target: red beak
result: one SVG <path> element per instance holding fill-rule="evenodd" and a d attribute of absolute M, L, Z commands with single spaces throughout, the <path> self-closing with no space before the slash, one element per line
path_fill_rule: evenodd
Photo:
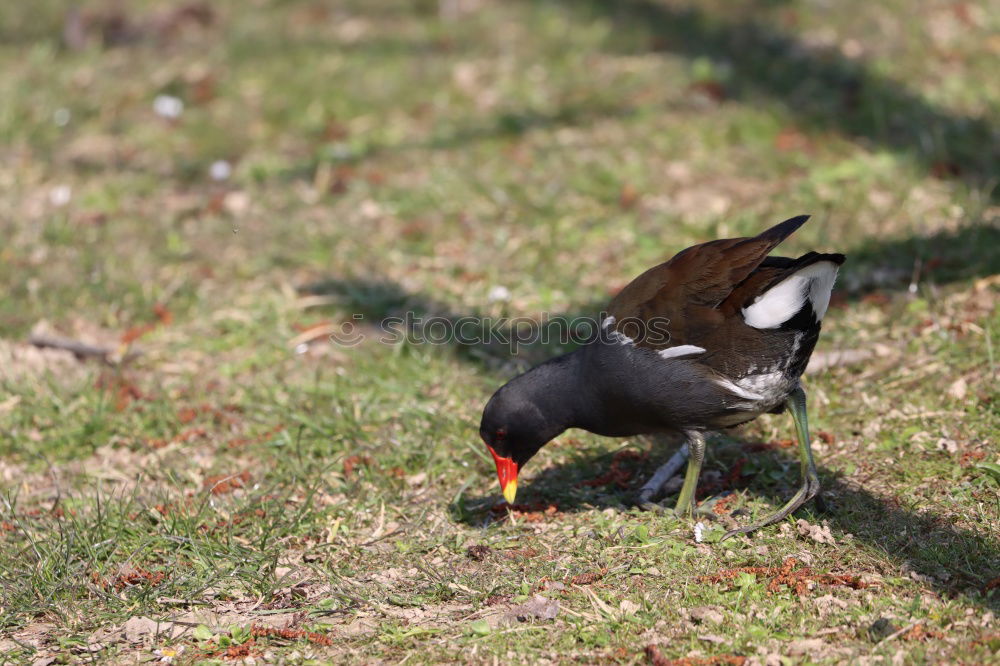
<path fill-rule="evenodd" d="M 487 445 L 487 447 L 494 459 L 501 490 L 508 504 L 514 504 L 517 490 L 517 485 L 518 465 L 513 459 L 503 457 L 497 454 L 491 446 Z"/>

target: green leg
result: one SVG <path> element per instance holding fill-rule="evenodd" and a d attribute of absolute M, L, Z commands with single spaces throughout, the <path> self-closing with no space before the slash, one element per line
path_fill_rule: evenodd
<path fill-rule="evenodd" d="M 684 481 L 675 508 L 675 512 L 678 516 L 687 517 L 693 517 L 693 502 L 705 451 L 705 439 L 702 433 L 695 431 L 688 431 L 689 459 Z"/>
<path fill-rule="evenodd" d="M 762 527 L 776 523 L 784 519 L 808 501 L 817 495 L 820 487 L 811 449 L 807 418 L 806 399 L 804 391 L 799 387 L 792 392 L 786 400 L 786 404 L 793 417 L 796 429 L 800 459 L 800 465 L 802 485 L 796 493 L 779 511 L 759 522 L 728 532 L 723 536 L 722 541 L 737 534 L 750 533 Z"/>

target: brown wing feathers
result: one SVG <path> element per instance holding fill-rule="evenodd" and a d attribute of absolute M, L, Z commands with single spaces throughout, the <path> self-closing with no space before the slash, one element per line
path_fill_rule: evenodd
<path fill-rule="evenodd" d="M 648 270 L 630 283 L 609 303 L 608 312 L 620 322 L 628 318 L 638 318 L 645 321 L 654 316 L 670 318 L 678 325 L 677 317 L 693 306 L 716 308 L 731 295 L 736 288 L 746 281 L 765 260 L 769 252 L 803 224 L 810 217 L 803 215 L 786 220 L 754 237 L 713 241 L 688 248 L 666 262 Z M 769 268 L 766 275 L 772 279 L 776 274 Z M 757 278 L 752 278 L 753 284 L 758 284 Z"/>

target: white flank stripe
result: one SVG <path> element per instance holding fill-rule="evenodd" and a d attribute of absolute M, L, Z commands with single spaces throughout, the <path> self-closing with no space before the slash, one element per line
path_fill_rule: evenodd
<path fill-rule="evenodd" d="M 748 400 L 757 401 L 761 400 L 765 397 L 758 393 L 746 389 L 725 378 L 716 380 L 720 386 L 738 396 Z"/>
<path fill-rule="evenodd" d="M 665 359 L 673 358 L 687 355 L 704 353 L 707 350 L 694 345 L 682 345 L 664 349 L 658 351 L 659 356 Z"/>
<path fill-rule="evenodd" d="M 822 320 L 828 308 L 832 288 L 838 272 L 838 266 L 832 262 L 822 261 L 811 265 L 793 274 L 756 298 L 753 304 L 743 310 L 744 320 L 748 325 L 758 329 L 766 329 L 777 328 L 790 319 L 799 311 L 808 299 L 818 321 Z"/>

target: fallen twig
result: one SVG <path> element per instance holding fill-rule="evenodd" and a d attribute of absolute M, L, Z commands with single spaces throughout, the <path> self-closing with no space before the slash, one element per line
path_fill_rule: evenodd
<path fill-rule="evenodd" d="M 31 334 L 28 339 L 28 343 L 39 348 L 52 348 L 70 352 L 79 358 L 96 358 L 109 365 L 123 364 L 141 355 L 143 351 L 132 348 L 120 359 L 115 358 L 116 350 L 105 347 L 92 345 L 70 338 L 49 335 Z"/>

